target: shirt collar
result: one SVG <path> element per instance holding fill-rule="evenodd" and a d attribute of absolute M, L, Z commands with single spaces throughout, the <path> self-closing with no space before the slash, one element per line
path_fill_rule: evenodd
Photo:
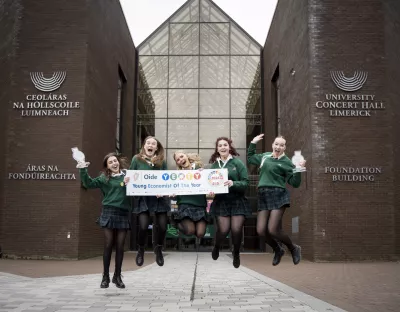
<path fill-rule="evenodd" d="M 219 157 L 218 156 L 217 161 L 218 163 L 220 168 L 224 168 L 228 161 L 233 158 L 231 154 L 229 154 L 229 155 L 225 161 L 224 161 Z M 223 165 L 221 167 L 221 161 Z"/>
<path fill-rule="evenodd" d="M 280 159 L 285 156 L 285 153 L 282 153 L 277 159 L 279 160 Z M 273 158 L 274 158 L 273 155 L 273 153 L 271 153 L 270 157 Z"/>

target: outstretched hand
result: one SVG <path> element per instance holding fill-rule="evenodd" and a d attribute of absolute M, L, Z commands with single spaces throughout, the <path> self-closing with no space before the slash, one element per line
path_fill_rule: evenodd
<path fill-rule="evenodd" d="M 265 134 L 259 134 L 258 136 L 254 137 L 252 141 L 251 142 L 251 143 L 256 144 L 261 140 L 263 139 L 264 135 Z"/>
<path fill-rule="evenodd" d="M 76 168 L 82 169 L 83 168 L 87 168 L 90 163 L 88 162 L 83 161 L 79 161 L 77 164 Z"/>

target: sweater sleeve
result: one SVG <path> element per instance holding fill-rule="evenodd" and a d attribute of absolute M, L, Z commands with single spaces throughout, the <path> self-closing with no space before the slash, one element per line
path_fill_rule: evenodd
<path fill-rule="evenodd" d="M 248 164 L 259 166 L 261 165 L 262 158 L 262 154 L 256 154 L 256 144 L 252 143 L 250 143 L 248 150 L 247 157 L 248 155 L 247 160 Z"/>
<path fill-rule="evenodd" d="M 231 188 L 233 192 L 234 191 L 244 192 L 248 186 L 249 184 L 248 172 L 247 169 L 243 163 L 240 159 L 236 158 L 235 165 L 238 172 L 239 180 L 237 181 L 233 181 L 233 184 Z"/>
<path fill-rule="evenodd" d="M 167 170 L 167 165 L 165 161 L 163 161 L 161 168 L 161 170 Z"/>
<path fill-rule="evenodd" d="M 101 188 L 104 183 L 104 178 L 102 175 L 98 177 L 94 178 L 91 178 L 88 173 L 87 170 L 87 168 L 83 168 L 79 170 L 80 176 L 82 183 L 85 188 L 90 189 Z"/>
<path fill-rule="evenodd" d="M 129 170 L 137 170 L 137 163 L 136 156 L 133 156 L 130 167 L 129 166 Z"/>
<path fill-rule="evenodd" d="M 300 186 L 301 182 L 301 173 L 297 172 L 299 173 L 292 173 L 289 177 L 287 181 L 287 183 L 295 188 L 298 188 Z"/>

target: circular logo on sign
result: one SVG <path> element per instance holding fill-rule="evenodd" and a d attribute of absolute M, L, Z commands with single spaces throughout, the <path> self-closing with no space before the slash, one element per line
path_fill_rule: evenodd
<path fill-rule="evenodd" d="M 186 176 L 187 181 L 188 180 L 192 180 L 193 178 L 193 174 L 191 173 L 187 173 Z"/>
<path fill-rule="evenodd" d="M 170 178 L 172 180 L 176 180 L 177 178 L 177 174 L 173 173 L 171 173 Z"/>
<path fill-rule="evenodd" d="M 215 171 L 210 172 L 208 176 L 208 183 L 212 186 L 217 186 L 215 187 L 223 186 L 224 181 L 223 176 L 221 172 L 217 170 L 213 170 Z"/>
<path fill-rule="evenodd" d="M 180 173 L 178 176 L 179 180 L 184 180 L 185 178 L 185 174 L 184 173 Z"/>

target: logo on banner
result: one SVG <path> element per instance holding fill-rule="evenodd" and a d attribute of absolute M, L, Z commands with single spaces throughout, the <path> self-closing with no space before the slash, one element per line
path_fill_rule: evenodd
<path fill-rule="evenodd" d="M 64 71 L 60 72 L 54 72 L 52 77 L 48 78 L 44 78 L 43 72 L 31 72 L 30 75 L 32 81 L 36 89 L 37 89 L 44 92 L 52 92 L 60 88 L 63 83 L 66 77 L 66 73 L 67 72 Z"/>
<path fill-rule="evenodd" d="M 208 183 L 213 186 L 223 186 L 224 181 L 222 173 L 218 170 L 213 170 L 215 171 L 210 172 L 208 176 Z"/>
<path fill-rule="evenodd" d="M 332 71 L 330 72 L 332 80 L 336 86 L 340 89 L 344 91 L 351 92 L 356 91 L 362 88 L 367 79 L 368 75 L 368 73 L 363 71 L 355 71 L 354 75 L 351 77 L 346 77 L 343 72 L 344 71 Z"/>
<path fill-rule="evenodd" d="M 133 179 L 135 182 L 139 179 L 140 175 L 139 173 L 134 173 L 133 175 Z"/>

